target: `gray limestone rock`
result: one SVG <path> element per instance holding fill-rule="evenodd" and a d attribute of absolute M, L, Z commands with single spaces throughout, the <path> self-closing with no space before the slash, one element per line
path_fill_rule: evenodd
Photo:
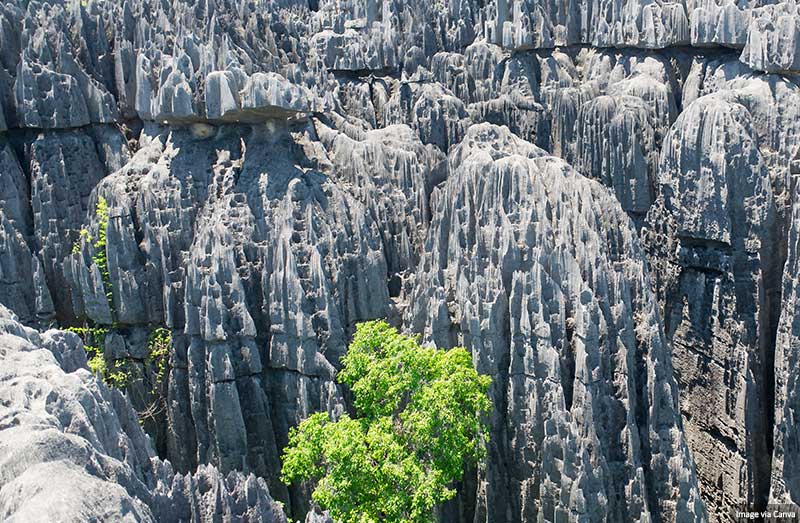
<path fill-rule="evenodd" d="M 546 108 L 532 98 L 524 98 L 511 95 L 501 95 L 491 101 L 479 102 L 467 106 L 467 111 L 472 121 L 489 123 L 506 126 L 515 134 L 530 142 L 543 147 L 550 147 L 550 131 L 551 119 Z"/>
<path fill-rule="evenodd" d="M 16 112 L 22 126 L 37 128 L 64 128 L 85 126 L 90 122 L 88 109 L 76 79 L 66 74 L 56 72 L 44 65 L 22 59 L 18 66 L 15 84 Z"/>
<path fill-rule="evenodd" d="M 467 125 L 468 115 L 463 103 L 438 83 L 424 82 L 420 83 L 403 81 L 394 83 L 389 99 L 382 108 L 384 125 L 403 123 L 415 129 L 423 143 L 436 145 L 444 152 L 459 142 Z"/>
<path fill-rule="evenodd" d="M 746 44 L 751 16 L 750 6 L 742 6 L 741 3 L 731 1 L 705 0 L 697 3 L 691 15 L 691 43 L 696 46 L 706 46 L 713 45 L 728 46 L 736 48 L 742 47 Z"/>
<path fill-rule="evenodd" d="M 770 290 L 775 269 L 780 262 L 777 216 L 769 174 L 757 142 L 752 117 L 745 107 L 719 93 L 700 97 L 684 110 L 667 136 L 659 167 L 659 195 L 648 216 L 648 230 L 644 235 L 663 312 L 667 337 L 673 344 L 673 362 L 681 391 L 681 405 L 688 441 L 693 450 L 707 505 L 714 514 L 726 514 L 738 506 L 759 504 L 769 486 L 768 458 L 770 418 L 764 414 L 771 410 L 769 389 L 771 326 L 779 311 Z"/>
<path fill-rule="evenodd" d="M 30 143 L 26 155 L 26 169 L 30 176 L 33 225 L 33 250 L 41 260 L 48 287 L 59 291 L 52 295 L 60 321 L 74 319 L 74 305 L 68 291 L 67 281 L 62 261 L 73 252 L 80 236 L 79 232 L 87 214 L 95 215 L 97 199 L 90 199 L 91 192 L 107 171 L 99 156 L 93 140 L 85 131 L 79 130 L 40 134 Z"/>
<path fill-rule="evenodd" d="M 322 109 L 321 104 L 314 99 L 314 95 L 307 89 L 295 86 L 280 75 L 275 73 L 256 73 L 246 81 L 242 91 L 241 102 L 241 109 L 248 113 L 264 113 L 269 116 L 270 111 L 297 113 L 318 111 Z"/>
<path fill-rule="evenodd" d="M 800 504 L 800 443 L 798 439 L 797 422 L 800 411 L 800 318 L 797 305 L 800 289 L 800 249 L 800 197 L 795 193 L 791 223 L 787 244 L 787 258 L 783 275 L 781 315 L 775 345 L 775 414 L 774 447 L 772 462 L 770 494 L 769 499 L 771 503 Z M 799 170 L 795 164 L 795 175 Z"/>
<path fill-rule="evenodd" d="M 68 485 L 56 495 L 73 496 L 72 483 L 85 483 L 86 495 L 48 518 L 77 519 L 91 513 L 102 519 L 209 521 L 216 506 L 226 519 L 259 520 L 275 508 L 263 485 L 298 519 L 329 520 L 311 505 L 308 486 L 287 487 L 279 482 L 280 457 L 289 429 L 316 410 L 336 417 L 352 406 L 334 377 L 356 322 L 380 317 L 442 345 L 467 344 L 479 368 L 495 375 L 490 453 L 479 472 L 470 471 L 436 517 L 457 523 L 499 521 L 730 521 L 731 507 L 797 500 L 794 356 L 798 141 L 800 137 L 796 2 L 757 0 L 620 1 L 460 0 L 89 1 L 9 0 L 0 4 L 0 300 L 29 327 L 92 326 L 109 329 L 104 337 L 109 363 L 120 362 L 141 374 L 124 392 L 139 412 L 161 397 L 159 414 L 144 421 L 154 448 L 148 451 L 120 395 L 103 390 L 83 406 L 111 401 L 124 430 L 117 442 L 89 435 L 75 445 L 102 473 L 73 460 L 33 462 L 14 468 L 0 499 L 21 520 L 36 519 L 47 498 L 46 477 L 62 477 Z M 84 371 L 85 357 L 73 335 L 55 331 L 39 334 L 8 320 L 9 330 L 56 355 L 34 365 L 63 380 L 101 389 Z M 155 389 L 147 339 L 156 327 L 169 329 L 173 342 L 163 381 Z M 110 208 L 105 246 L 97 242 L 99 197 Z M 24 425 L 20 439 L 49 442 L 54 433 Z M 127 447 L 142 465 L 130 467 L 116 450 Z M 1 407 L 17 411 L 28 400 L 17 394 Z M 180 472 L 155 459 L 153 449 Z"/>
<path fill-rule="evenodd" d="M 390 295 L 397 297 L 403 290 L 403 282 L 407 280 L 418 264 L 424 249 L 424 243 L 431 214 L 428 202 L 432 189 L 446 177 L 446 162 L 444 154 L 432 145 L 423 145 L 410 128 L 400 125 L 369 131 L 359 136 L 351 136 L 344 132 L 336 132 L 320 122 L 316 122 L 317 133 L 326 150 L 337 179 L 354 187 L 354 194 L 378 221 L 387 266 Z"/>
<path fill-rule="evenodd" d="M 562 161 L 512 135 L 507 129 L 480 123 L 470 128 L 462 142 L 449 153 L 449 179 L 433 194 L 434 218 L 408 316 L 408 328 L 440 346 L 464 345 L 472 351 L 477 370 L 493 376 L 491 394 L 496 406 L 492 416 L 492 433 L 506 435 L 490 442 L 487 469 L 477 477 L 476 521 L 554 521 L 579 517 L 586 521 L 702 520 L 705 516 L 681 424 L 676 387 L 669 362 L 669 347 L 660 326 L 655 296 L 650 291 L 643 253 L 631 222 L 611 194 L 600 185 L 583 178 Z"/>
<path fill-rule="evenodd" d="M 0 207 L 10 222 L 23 236 L 28 237 L 32 234 L 33 228 L 30 201 L 30 186 L 15 153 L 10 144 L 0 137 L 0 186 Z"/>
<path fill-rule="evenodd" d="M 495 0 L 495 10 L 486 26 L 487 37 L 493 42 L 513 50 L 552 48 L 577 44 L 588 44 L 599 47 L 636 47 L 648 49 L 655 49 L 689 43 L 689 29 L 687 15 L 683 3 L 665 1 L 651 2 L 622 2 L 615 0 L 596 2 L 586 5 L 568 1 L 558 2 Z"/>
<path fill-rule="evenodd" d="M 614 97 L 606 95 L 595 98 L 581 107 L 578 116 L 579 121 L 576 168 L 591 177 L 614 189 L 615 193 L 623 208 L 630 213 L 642 216 L 646 213 L 652 203 L 657 163 L 654 130 L 648 114 L 648 107 L 641 98 L 629 96 Z"/>
<path fill-rule="evenodd" d="M 690 87 L 688 80 L 684 90 L 684 104 L 704 94 L 719 93 L 746 108 L 750 114 L 755 138 L 759 145 L 763 159 L 767 166 L 772 184 L 773 194 L 781 221 L 781 230 L 788 230 L 792 201 L 791 190 L 793 183 L 790 165 L 796 155 L 796 142 L 800 137 L 800 88 L 796 79 L 775 74 L 764 74 L 753 71 L 737 61 L 697 61 L 692 65 L 698 80 Z"/>
<path fill-rule="evenodd" d="M 4 209 L 0 209 L 0 244 L 3 254 L 0 258 L 0 303 L 13 308 L 26 323 L 36 324 L 40 321 L 47 321 L 53 318 L 55 311 L 49 289 L 46 284 L 42 263 L 38 257 L 32 253 L 22 232 L 6 215 Z"/>
<path fill-rule="evenodd" d="M 334 523 L 333 519 L 329 516 L 327 512 L 319 511 L 317 508 L 308 512 L 307 517 L 306 515 L 305 523 Z"/>
<path fill-rule="evenodd" d="M 393 69 L 398 65 L 397 46 L 392 37 L 390 28 L 385 28 L 380 25 L 376 25 L 363 32 L 350 28 L 341 33 L 337 33 L 330 30 L 323 30 L 313 35 L 311 43 L 328 70 L 349 71 L 373 70 L 378 71 L 389 69 Z"/>
<path fill-rule="evenodd" d="M 397 132 L 376 131 L 361 145 L 320 127 L 321 138 L 330 148 L 331 160 L 315 140 L 315 128 L 274 126 L 189 128 L 162 133 L 155 129 L 124 169 L 105 179 L 98 190 L 109 202 L 107 249 L 114 321 L 123 325 L 165 324 L 185 336 L 186 345 L 174 357 L 168 382 L 170 427 L 165 444 L 180 470 L 189 470 L 201 463 L 215 463 L 224 471 L 245 468 L 268 478 L 275 494 L 288 498 L 277 479 L 279 445 L 284 445 L 288 429 L 315 410 L 327 409 L 334 415 L 344 410 L 342 392 L 332 380 L 355 322 L 389 315 L 389 278 L 403 278 L 415 264 L 424 232 L 416 220 L 428 220 L 424 201 L 441 174 L 443 157 L 434 146 L 423 146 L 407 127 L 398 141 Z M 88 306 L 100 302 L 91 245 L 83 242 L 79 253 L 70 257 L 76 279 L 70 283 L 83 314 L 102 324 L 111 324 L 107 315 Z M 365 203 L 342 189 L 346 181 L 363 186 Z M 375 158 L 386 179 L 367 177 Z M 385 207 L 374 206 L 367 192 L 393 202 Z M 299 496 L 293 500 L 299 510 L 305 502 Z M 361 155 L 363 164 L 352 162 Z M 97 227 L 93 217 L 90 232 Z"/>
<path fill-rule="evenodd" d="M 753 10 L 747 36 L 747 41 L 741 55 L 741 61 L 755 70 L 770 72 L 800 72 L 800 14 L 797 2 L 791 0 L 769 5 Z"/>
<path fill-rule="evenodd" d="M 130 405 L 120 393 L 107 387 L 89 373 L 81 343 L 76 335 L 57 331 L 42 333 L 23 327 L 9 310 L 0 305 L 0 379 L 7 384 L 0 392 L 2 398 L 0 433 L 0 515 L 7 521 L 62 521 L 211 522 L 287 522 L 281 506 L 273 501 L 263 480 L 237 473 L 223 475 L 215 467 L 202 467 L 192 474 L 184 475 L 174 473 L 170 464 L 157 458 Z"/>

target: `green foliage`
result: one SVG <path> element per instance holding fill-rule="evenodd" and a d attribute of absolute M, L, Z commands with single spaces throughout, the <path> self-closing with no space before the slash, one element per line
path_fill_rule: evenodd
<path fill-rule="evenodd" d="M 172 338 L 170 329 L 160 327 L 153 330 L 150 334 L 148 340 L 148 360 L 156 365 L 156 383 L 160 383 L 166 373 L 169 355 L 172 345 Z"/>
<path fill-rule="evenodd" d="M 104 340 L 110 329 L 99 327 L 68 327 L 67 330 L 77 333 L 83 338 L 85 348 L 89 357 L 88 366 L 93 373 L 100 376 L 110 385 L 121 388 L 126 387 L 131 380 L 133 372 L 125 361 L 117 360 L 108 365 L 104 352 Z M 93 239 L 91 234 L 87 228 L 82 228 L 79 233 L 79 239 L 73 246 L 72 252 L 76 254 L 80 252 L 83 243 L 90 243 L 94 251 L 92 258 L 93 264 L 97 266 L 102 278 L 106 298 L 113 315 L 113 290 L 108 266 L 107 249 L 107 228 L 109 219 L 108 204 L 104 197 L 99 195 L 95 211 L 98 224 L 97 237 Z"/>
<path fill-rule="evenodd" d="M 95 253 L 92 258 L 93 262 L 98 268 L 102 277 L 107 300 L 113 312 L 113 292 L 108 265 L 106 244 L 107 240 L 106 234 L 109 217 L 107 202 L 104 197 L 99 196 L 96 208 L 96 216 L 98 220 L 98 235 L 93 245 L 95 249 Z"/>
<path fill-rule="evenodd" d="M 106 367 L 104 377 L 106 382 L 110 385 L 117 388 L 125 388 L 133 377 L 133 372 L 124 360 L 115 360 L 110 369 Z"/>
<path fill-rule="evenodd" d="M 104 343 L 105 336 L 109 333 L 109 329 L 102 327 L 67 327 L 65 330 L 72 332 L 80 336 L 83 340 L 85 347 L 90 350 L 100 346 Z"/>
<path fill-rule="evenodd" d="M 107 328 L 99 327 L 67 327 L 65 330 L 78 334 L 82 339 L 88 358 L 87 364 L 93 374 L 101 377 L 107 384 L 119 388 L 125 388 L 130 381 L 132 373 L 124 361 L 116 360 L 109 365 L 106 360 L 105 349 L 105 337 L 111 331 Z"/>
<path fill-rule="evenodd" d="M 324 412 L 315 414 L 290 431 L 289 444 L 283 455 L 282 480 L 286 483 L 311 480 L 316 483 L 312 498 L 340 523 L 426 523 L 434 521 L 434 507 L 456 495 L 452 484 L 461 479 L 465 466 L 478 464 L 485 454 L 485 443 L 488 433 L 486 419 L 492 407 L 487 394 L 491 379 L 474 371 L 470 354 L 462 348 L 443 350 L 420 346 L 416 340 L 402 335 L 382 321 L 359 324 L 338 377 L 339 381 L 349 386 L 354 395 L 357 419 L 345 415 L 333 423 Z"/>
<path fill-rule="evenodd" d="M 88 365 L 93 374 L 105 378 L 106 374 L 106 366 L 104 354 L 100 351 L 90 352 L 88 347 L 86 347 L 89 358 L 87 362 Z"/>
<path fill-rule="evenodd" d="M 79 240 L 73 244 L 72 253 L 77 255 L 81 249 L 81 245 L 83 241 L 90 242 L 91 240 L 91 236 L 87 228 L 81 228 L 79 232 Z"/>
<path fill-rule="evenodd" d="M 87 362 L 90 369 L 94 374 L 102 378 L 108 385 L 118 388 L 128 387 L 134 379 L 141 380 L 143 377 L 140 371 L 127 359 L 108 360 L 105 353 L 105 336 L 111 332 L 118 332 L 115 327 L 67 327 L 66 330 L 76 333 L 82 338 L 88 358 Z M 148 352 L 145 363 L 151 365 L 155 370 L 155 378 L 152 383 L 152 393 L 156 398 L 151 405 L 139 412 L 140 418 L 139 422 L 143 424 L 146 418 L 154 419 L 164 411 L 164 402 L 163 391 L 159 388 L 163 382 L 166 372 L 170 353 L 172 346 L 172 338 L 171 331 L 164 327 L 157 327 L 150 332 L 147 343 Z"/>
<path fill-rule="evenodd" d="M 67 327 L 66 330 L 75 333 L 81 337 L 88 357 L 88 365 L 93 374 L 100 376 L 109 383 L 104 351 L 105 347 L 105 338 L 109 331 L 107 328 L 97 327 Z"/>
<path fill-rule="evenodd" d="M 82 228 L 79 233 L 79 240 L 73 244 L 72 253 L 75 254 L 80 253 L 82 242 L 91 243 L 95 251 L 91 261 L 99 268 L 103 282 L 105 294 L 112 312 L 114 311 L 113 302 L 113 290 L 108 267 L 107 251 L 106 247 L 107 243 L 107 228 L 109 219 L 107 199 L 99 195 L 95 211 L 98 222 L 98 233 L 97 238 L 93 240 L 91 234 L 88 229 Z"/>
<path fill-rule="evenodd" d="M 170 353 L 172 349 L 172 335 L 170 329 L 163 327 L 157 327 L 150 332 L 147 344 L 146 368 L 154 369 L 154 379 L 149 382 L 153 399 L 149 406 L 139 412 L 140 423 L 144 424 L 146 419 L 157 420 L 159 416 L 165 412 L 166 406 L 164 383 Z"/>

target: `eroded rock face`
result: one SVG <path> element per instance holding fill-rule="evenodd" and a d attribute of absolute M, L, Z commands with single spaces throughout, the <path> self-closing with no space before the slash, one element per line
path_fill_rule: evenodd
<path fill-rule="evenodd" d="M 590 101 L 581 108 L 578 119 L 580 123 L 576 162 L 582 171 L 612 187 L 625 210 L 638 215 L 645 213 L 652 202 L 652 188 L 655 176 L 654 170 L 655 162 L 651 155 L 655 151 L 653 130 L 649 120 L 648 109 L 641 98 L 625 96 L 617 98 L 610 96 L 601 96 Z"/>
<path fill-rule="evenodd" d="M 288 430 L 316 410 L 336 416 L 349 409 L 348 394 L 334 379 L 356 321 L 383 317 L 442 346 L 460 343 L 472 350 L 478 368 L 495 376 L 493 430 L 485 470 L 468 473 L 456 499 L 440 509 L 440 521 L 730 521 L 732 507 L 797 500 L 793 357 L 796 220 L 800 90 L 796 82 L 797 5 L 791 1 L 600 2 L 369 0 L 46 2 L 0 4 L 0 300 L 29 327 L 92 326 L 102 329 L 108 364 L 122 364 L 144 378 L 127 384 L 125 394 L 139 412 L 158 399 L 163 408 L 143 423 L 157 453 L 178 470 L 170 499 L 187 515 L 184 499 L 219 495 L 234 514 L 260 515 L 242 499 L 261 499 L 262 481 L 295 519 L 327 520 L 310 504 L 308 486 L 288 488 L 277 479 Z M 69 467 L 50 470 L 111 499 L 109 518 L 120 505 L 140 519 L 168 517 L 159 503 L 108 475 L 90 481 L 84 472 Z M 161 379 L 148 357 L 150 336 L 160 328 L 171 334 L 169 361 Z M 28 517 L 25 485 L 2 498 Z M 99 202 L 107 202 L 106 239 L 100 242 Z M 233 470 L 254 473 L 260 480 L 221 480 Z M 196 521 L 210 508 L 204 501 L 190 509 Z M 71 341 L 69 372 L 82 365 Z"/>
<path fill-rule="evenodd" d="M 778 312 L 767 291 L 779 251 L 776 237 L 776 215 L 769 175 L 755 140 L 749 111 L 717 94 L 701 97 L 686 108 L 666 138 L 659 169 L 660 196 L 647 218 L 652 231 L 646 238 L 664 311 L 665 331 L 673 343 L 673 362 L 681 389 L 687 391 L 682 397 L 687 436 L 695 447 L 707 450 L 695 456 L 699 473 L 707 486 L 716 483 L 722 487 L 708 492 L 707 499 L 714 512 L 723 513 L 752 499 L 753 492 L 763 495 L 768 475 L 763 469 L 768 463 L 769 418 L 763 414 L 770 409 L 766 378 L 769 374 L 770 320 Z M 702 464 L 703 459 L 714 459 L 716 464 Z"/>
<path fill-rule="evenodd" d="M 486 473 L 478 476 L 476 518 L 488 521 L 524 521 L 582 517 L 589 521 L 699 520 L 705 518 L 681 425 L 675 385 L 669 366 L 669 347 L 658 326 L 658 314 L 649 287 L 642 254 L 633 225 L 609 191 L 582 177 L 564 162 L 515 137 L 506 129 L 484 124 L 473 126 L 449 158 L 450 176 L 434 196 L 434 220 L 408 318 L 411 328 L 442 347 L 461 343 L 472 350 L 477 369 L 494 377 L 491 394 L 497 407 L 492 416 L 493 433 L 507 436 L 491 443 Z"/>
<path fill-rule="evenodd" d="M 787 258 L 783 279 L 782 312 L 775 347 L 775 411 L 774 450 L 772 462 L 772 482 L 770 492 L 770 503 L 791 503 L 798 504 L 800 500 L 800 455 L 798 441 L 799 434 L 795 429 L 800 409 L 800 394 L 798 394 L 798 379 L 800 379 L 800 366 L 798 348 L 800 344 L 800 321 L 796 304 L 800 287 L 798 277 L 800 273 L 799 250 L 800 206 L 795 202 L 792 215 L 792 227 L 789 233 Z"/>
<path fill-rule="evenodd" d="M 795 72 L 800 71 L 800 20 L 797 2 L 788 1 L 765 6 L 753 11 L 748 31 L 746 45 L 742 52 L 742 61 L 754 69 L 769 72 Z"/>
<path fill-rule="evenodd" d="M 419 256 L 429 214 L 425 201 L 443 169 L 443 156 L 432 146 L 423 146 L 407 126 L 350 136 L 319 122 L 292 127 L 286 125 L 173 130 L 150 128 L 140 150 L 124 168 L 103 181 L 97 192 L 108 201 L 107 252 L 112 299 L 106 302 L 103 282 L 94 277 L 96 244 L 84 241 L 67 259 L 73 278 L 72 291 L 79 313 L 101 324 L 117 323 L 131 329 L 162 323 L 174 331 L 175 347 L 168 379 L 170 421 L 163 445 L 179 470 L 191 470 L 201 463 L 216 463 L 222 471 L 246 469 L 269 479 L 272 491 L 289 498 L 277 476 L 279 451 L 286 443 L 288 429 L 316 410 L 327 410 L 336 417 L 346 406 L 334 377 L 355 322 L 391 315 L 390 294 L 400 294 Z M 305 510 L 303 496 L 296 494 L 297 508 Z M 95 217 L 88 230 L 94 235 L 98 225 Z M 363 188 L 360 194 L 345 189 L 351 185 Z M 370 175 L 373 169 L 385 174 L 385 179 Z"/>
<path fill-rule="evenodd" d="M 154 521 L 209 521 L 287 522 L 282 509 L 271 497 L 264 480 L 237 472 L 224 475 L 214 466 L 204 466 L 190 474 L 175 473 L 170 464 L 156 457 L 148 438 L 139 425 L 135 411 L 124 397 L 92 376 L 86 366 L 86 355 L 76 334 L 53 330 L 41 333 L 22 326 L 8 309 L 0 305 L 0 352 L 3 364 L 0 378 L 3 382 L 0 434 L 0 515 L 8 521 L 73 521 L 102 520 L 147 522 Z"/>

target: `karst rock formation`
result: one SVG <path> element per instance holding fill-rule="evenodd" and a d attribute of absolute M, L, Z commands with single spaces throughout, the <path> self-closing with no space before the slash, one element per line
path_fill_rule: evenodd
<path fill-rule="evenodd" d="M 733 522 L 735 509 L 800 501 L 800 2 L 759 0 L 7 0 L 0 4 L 0 516 L 4 521 L 331 522 L 311 501 L 308 485 L 287 487 L 280 480 L 280 459 L 290 428 L 318 410 L 335 417 L 352 410 L 351 397 L 335 378 L 357 322 L 380 318 L 439 347 L 466 346 L 479 372 L 492 375 L 490 434 L 485 464 L 466 472 L 455 497 L 436 513 L 441 523 L 644 523 Z M 112 387 L 90 371 L 82 335 L 95 331 L 109 368 L 123 368 L 140 378 Z M 162 364 L 154 364 L 150 350 L 155 332 L 167 332 L 171 344 Z"/>

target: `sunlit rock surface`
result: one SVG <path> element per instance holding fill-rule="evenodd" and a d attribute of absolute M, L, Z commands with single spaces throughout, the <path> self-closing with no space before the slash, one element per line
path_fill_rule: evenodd
<path fill-rule="evenodd" d="M 606 188 L 583 177 L 563 161 L 513 136 L 507 129 L 484 124 L 472 126 L 461 144 L 450 152 L 450 177 L 434 194 L 434 219 L 408 319 L 413 330 L 441 346 L 461 344 L 471 348 L 478 370 L 494 376 L 491 394 L 497 407 L 492 416 L 493 433 L 506 433 L 508 439 L 491 442 L 488 467 L 477 478 L 477 513 L 481 519 L 523 521 L 573 519 L 584 513 L 591 521 L 702 520 L 705 516 L 682 431 L 667 347 L 646 273 L 644 259 L 632 222 Z"/>
<path fill-rule="evenodd" d="M 798 7 L 795 1 L 558 1 L 238 0 L 16 1 L 0 4 L 0 303 L 16 314 L 14 350 L 3 352 L 3 367 L 21 373 L 47 372 L 114 405 L 115 414 L 86 414 L 87 427 L 109 416 L 134 420 L 130 407 L 82 371 L 76 337 L 60 333 L 72 364 L 33 357 L 23 368 L 11 363 L 45 343 L 50 327 L 100 327 L 108 364 L 129 367 L 151 381 L 157 376 L 147 357 L 151 333 L 167 328 L 172 338 L 168 364 L 157 388 L 131 381 L 123 392 L 139 412 L 158 399 L 164 411 L 144 421 L 151 445 L 133 422 L 121 447 L 145 465 L 130 466 L 111 445 L 91 451 L 121 462 L 114 474 L 60 465 L 44 472 L 110 501 L 65 506 L 83 516 L 164 520 L 169 500 L 172 518 L 203 521 L 214 495 L 224 500 L 228 517 L 281 518 L 274 497 L 293 520 L 327 521 L 311 503 L 308 486 L 285 486 L 279 481 L 280 457 L 290 429 L 316 410 L 336 416 L 353 408 L 335 376 L 356 322 L 380 317 L 439 346 L 464 344 L 479 369 L 494 376 L 492 429 L 487 462 L 467 475 L 437 517 L 446 522 L 598 521 L 732 521 L 732 508 L 763 508 L 768 501 L 798 503 L 796 282 L 800 119 Z M 22 520 L 38 517 L 35 485 L 3 476 L 2 509 Z M 49 461 L 15 464 L 14 477 L 55 466 Z M 31 399 L 16 392 L 2 405 L 16 413 Z M 19 445 L 49 436 L 34 422 Z M 96 207 L 103 200 L 108 208 L 105 241 Z"/>
<path fill-rule="evenodd" d="M 98 381 L 86 368 L 86 355 L 78 337 L 71 333 L 53 330 L 41 333 L 22 326 L 8 309 L 0 305 L 0 352 L 3 362 L 0 378 L 3 382 L 0 433 L 0 512 L 5 521 L 106 521 L 287 522 L 281 506 L 272 499 L 262 478 L 237 472 L 221 473 L 215 466 L 205 465 L 189 474 L 176 473 L 170 464 L 157 457 L 130 404 L 121 394 Z"/>

